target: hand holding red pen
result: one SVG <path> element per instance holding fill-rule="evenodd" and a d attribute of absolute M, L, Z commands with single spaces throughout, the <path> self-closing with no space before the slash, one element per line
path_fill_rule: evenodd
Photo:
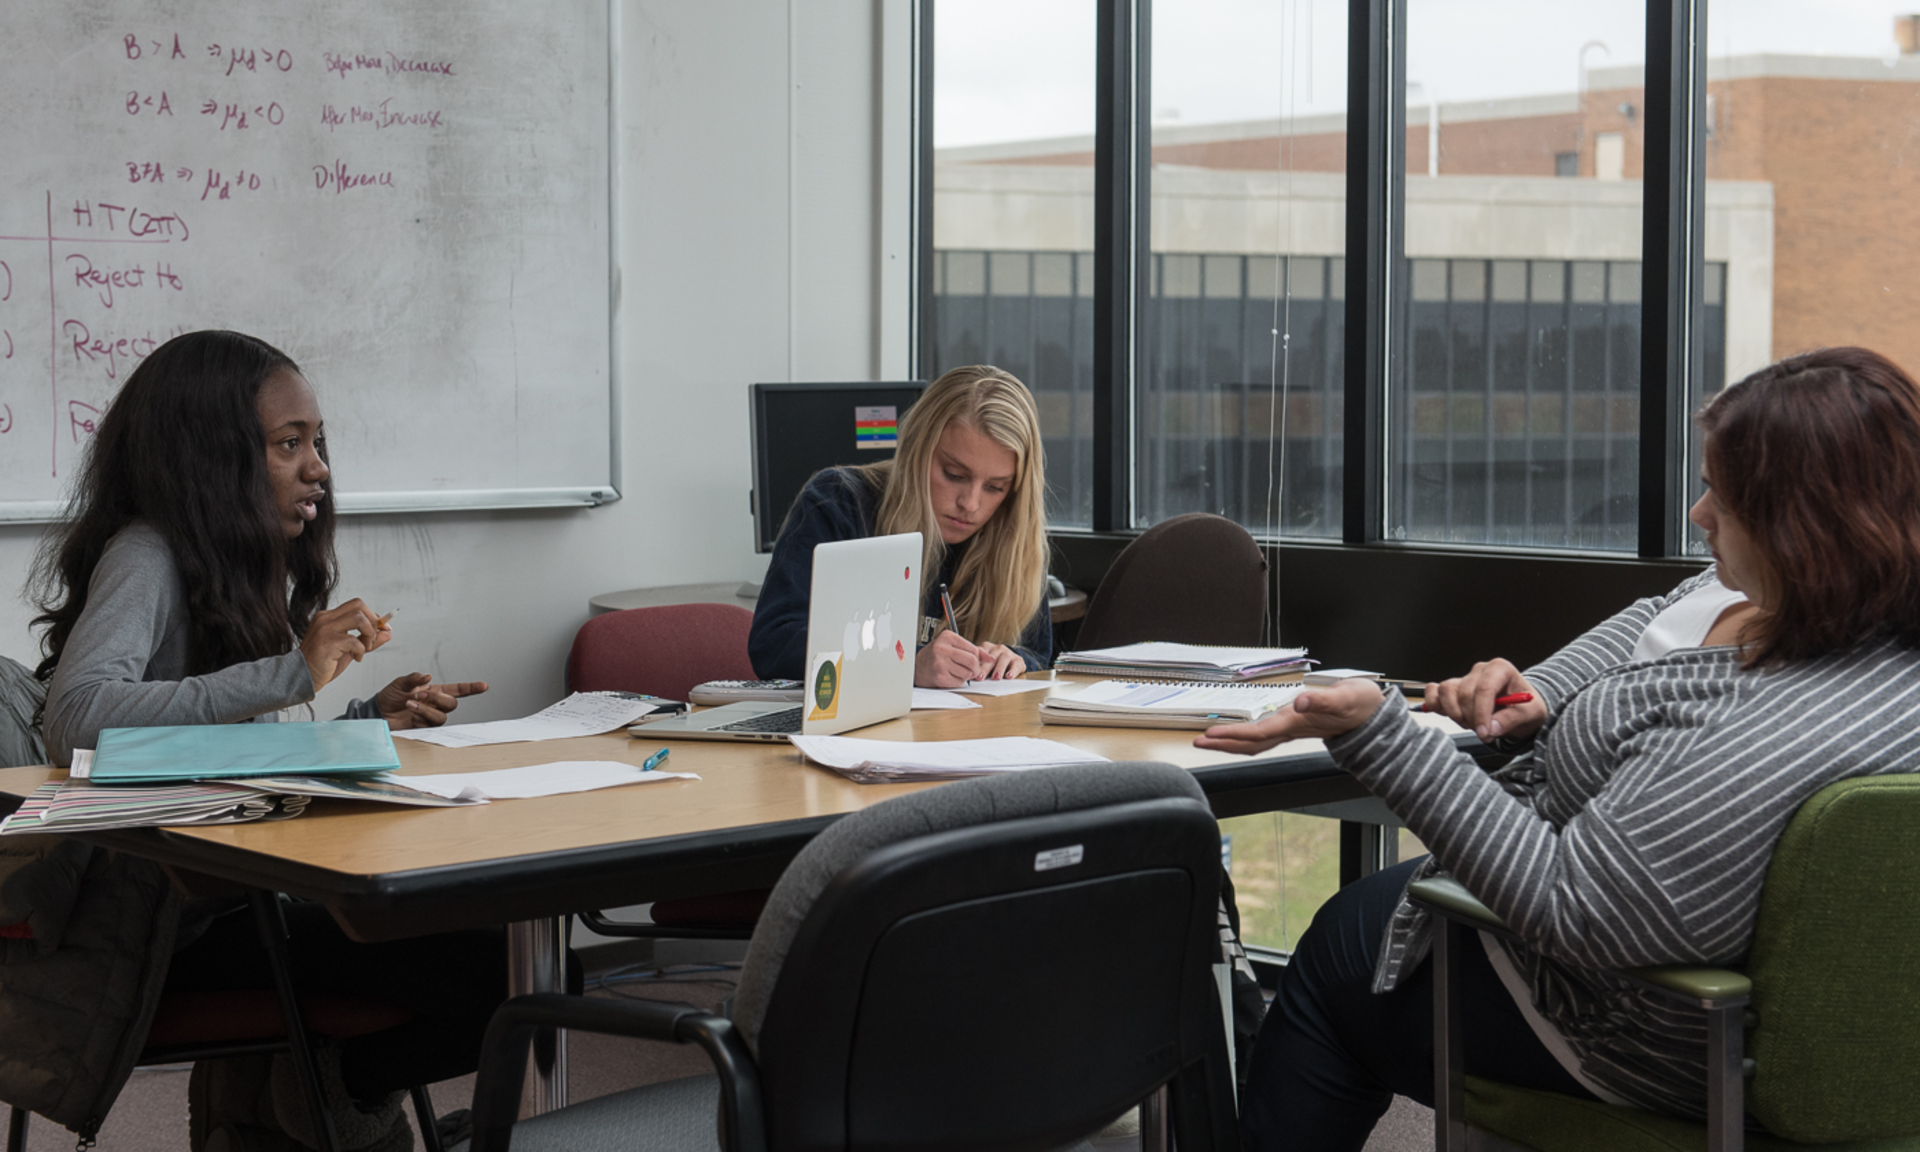
<path fill-rule="evenodd" d="M 1517 693 L 1498 697 L 1493 701 L 1496 709 L 1514 706 L 1531 702 L 1534 698 L 1532 693 Z M 1419 707 L 1419 711 L 1436 711 L 1423 701 Z"/>
<path fill-rule="evenodd" d="M 1426 685 L 1425 710 L 1442 713 L 1486 740 L 1502 737 L 1525 738 L 1535 734 L 1550 715 L 1536 688 L 1507 660 L 1497 659 L 1476 664 L 1466 676 Z"/>

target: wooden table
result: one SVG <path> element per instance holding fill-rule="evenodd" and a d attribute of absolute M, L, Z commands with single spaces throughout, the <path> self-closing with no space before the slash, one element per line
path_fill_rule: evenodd
<path fill-rule="evenodd" d="M 806 762 L 788 745 L 632 738 L 623 733 L 589 738 L 452 749 L 399 739 L 403 774 L 475 771 L 570 759 L 622 760 L 636 765 L 666 743 L 671 770 L 699 773 L 703 778 L 444 810 L 319 800 L 296 820 L 193 828 L 143 829 L 89 834 L 88 839 L 170 865 L 326 903 L 351 937 L 378 940 L 768 884 L 800 847 L 840 816 L 930 784 L 861 785 Z M 980 709 L 917 712 L 855 734 L 884 740 L 934 740 L 1013 735 L 1043 736 L 1115 759 L 1160 760 L 1192 769 L 1219 817 L 1306 807 L 1364 798 L 1364 789 L 1335 767 L 1318 740 L 1290 741 L 1255 759 L 1196 749 L 1189 731 L 1042 725 L 1036 712 L 1044 692 L 983 700 Z M 38 766 L 0 770 L 0 796 L 22 797 L 61 772 Z M 1451 729 L 1443 718 L 1421 719 Z"/>
<path fill-rule="evenodd" d="M 469 807 L 432 809 L 320 800 L 293 821 L 90 833 L 85 839 L 169 865 L 252 887 L 276 890 L 324 903 L 352 938 L 368 941 L 512 922 L 510 963 L 515 993 L 557 986 L 561 948 L 555 919 L 575 912 L 770 885 L 801 847 L 840 816 L 934 783 L 862 785 L 808 763 L 787 744 L 631 738 L 622 733 L 590 738 L 452 749 L 399 739 L 402 774 L 475 771 L 573 759 L 640 761 L 666 744 L 673 749 L 667 767 L 703 778 Z M 982 700 L 979 709 L 919 712 L 856 733 L 877 740 L 935 740 L 1016 735 L 1042 736 L 1120 760 L 1159 760 L 1190 768 L 1221 817 L 1362 800 L 1367 793 L 1333 763 L 1318 740 L 1290 742 L 1256 759 L 1196 749 L 1190 731 L 1041 725 L 1037 711 L 1043 692 Z M 38 766 L 0 770 L 0 810 L 9 810 L 41 783 L 65 774 Z M 547 1108 L 564 1102 L 564 1064 L 535 1086 Z M 1070 690 L 1090 678 L 1061 677 L 1056 690 Z M 1422 720 L 1452 728 L 1438 716 Z"/>

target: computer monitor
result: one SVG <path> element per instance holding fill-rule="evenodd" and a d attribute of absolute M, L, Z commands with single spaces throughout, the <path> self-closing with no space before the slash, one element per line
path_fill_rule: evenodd
<path fill-rule="evenodd" d="M 892 458 L 897 442 L 898 423 L 925 388 L 925 382 L 877 382 L 869 383 L 755 383 L 750 388 L 753 476 L 751 502 L 757 551 L 770 553 L 792 502 L 815 472 L 827 467 L 870 463 Z"/>

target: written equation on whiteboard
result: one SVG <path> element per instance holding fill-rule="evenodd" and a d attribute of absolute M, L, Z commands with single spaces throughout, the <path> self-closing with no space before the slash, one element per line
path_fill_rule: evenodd
<path fill-rule="evenodd" d="M 0 182 L 0 464 L 33 451 L 54 478 L 70 474 L 117 388 L 140 361 L 170 337 L 246 311 L 247 285 L 264 273 L 236 262 L 285 245 L 287 221 L 321 230 L 382 212 L 403 227 L 416 213 L 438 137 L 456 128 L 457 86 L 473 71 L 461 57 L 426 45 L 313 43 L 207 28 L 125 27 L 96 33 L 59 111 L 84 127 L 89 159 L 30 189 Z M 323 216 L 322 202 L 336 202 L 360 217 Z"/>

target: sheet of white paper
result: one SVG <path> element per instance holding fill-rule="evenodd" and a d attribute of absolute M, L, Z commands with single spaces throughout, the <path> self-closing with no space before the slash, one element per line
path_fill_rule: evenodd
<path fill-rule="evenodd" d="M 480 772 L 401 776 L 391 773 L 376 777 L 451 799 L 511 799 L 540 797 L 595 790 L 610 787 L 675 779 L 700 779 L 695 773 L 643 772 L 635 765 L 613 761 L 561 761 L 544 764 Z"/>
<path fill-rule="evenodd" d="M 953 691 L 961 693 L 1001 697 L 1034 691 L 1049 690 L 1056 684 L 1054 680 L 1042 678 L 1018 678 L 1005 680 L 970 681 Z"/>
<path fill-rule="evenodd" d="M 631 724 L 656 707 L 652 702 L 599 693 L 576 693 L 527 718 L 393 732 L 393 736 L 453 748 L 463 748 L 483 745 L 599 735 Z"/>
<path fill-rule="evenodd" d="M 871 766 L 942 773 L 1015 771 L 1066 764 L 1104 761 L 1108 758 L 1054 741 L 1025 737 L 1009 737 L 948 741 L 881 741 L 848 737 L 799 735 L 789 739 L 808 758 L 827 766 L 846 769 Z"/>
<path fill-rule="evenodd" d="M 951 710 L 977 708 L 982 705 L 950 691 L 915 687 L 913 691 L 912 706 L 913 710 Z"/>

